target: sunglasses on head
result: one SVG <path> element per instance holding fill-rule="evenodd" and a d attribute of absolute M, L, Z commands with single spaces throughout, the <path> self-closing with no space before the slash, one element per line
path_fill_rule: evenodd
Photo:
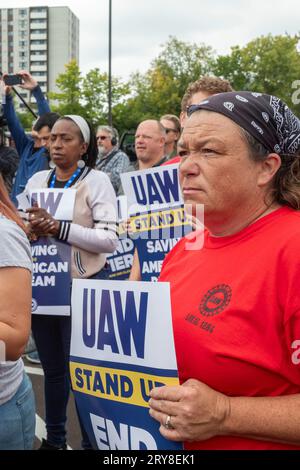
<path fill-rule="evenodd" d="M 190 115 L 192 114 L 196 111 L 200 109 L 202 109 L 201 104 L 195 104 L 193 105 L 187 106 L 186 112 L 188 117 L 192 116 Z"/>

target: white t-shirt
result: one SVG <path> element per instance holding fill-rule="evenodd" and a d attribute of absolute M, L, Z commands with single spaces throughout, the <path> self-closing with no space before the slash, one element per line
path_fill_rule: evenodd
<path fill-rule="evenodd" d="M 19 227 L 17 224 L 9 220 L 0 214 L 0 235 L 1 239 L 0 248 L 0 269 L 6 267 L 21 267 L 32 271 L 31 254 L 30 245 L 24 232 Z M 22 381 L 24 366 L 21 358 L 18 360 L 13 362 L 9 361 L 5 362 L 0 362 L 0 406 L 2 405 L 11 399 L 17 391 Z M 23 286 L 16 286 L 16 296 L 17 294 L 17 289 Z"/>

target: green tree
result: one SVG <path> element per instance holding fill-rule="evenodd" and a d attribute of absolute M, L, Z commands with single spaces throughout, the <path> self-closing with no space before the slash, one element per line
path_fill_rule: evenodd
<path fill-rule="evenodd" d="M 281 98 L 296 112 L 300 112 L 300 107 L 292 102 L 292 96 L 295 91 L 292 86 L 294 81 L 300 79 L 300 55 L 296 47 L 299 41 L 299 35 L 291 36 L 287 34 L 283 35 L 273 36 L 269 34 L 255 39 L 242 48 L 237 46 L 231 48 L 231 54 L 218 57 L 213 68 L 215 74 L 228 79 L 236 90 L 248 90 L 273 94 Z"/>
<path fill-rule="evenodd" d="M 83 78 L 81 92 L 82 90 L 81 98 L 84 103 L 85 111 L 85 117 L 91 121 L 93 125 L 97 125 L 100 122 L 106 121 L 107 118 L 106 113 L 105 104 L 107 100 L 107 86 L 105 82 L 106 79 L 105 74 L 101 74 L 100 70 L 97 68 L 88 72 L 86 76 Z"/>
<path fill-rule="evenodd" d="M 82 102 L 82 84 L 83 78 L 76 60 L 73 60 L 65 66 L 66 70 L 65 72 L 59 75 L 56 81 L 57 86 L 60 90 L 60 92 L 50 92 L 48 95 L 51 100 L 55 100 L 56 102 L 51 108 L 61 114 L 78 114 L 84 116 L 85 112 Z"/>
<path fill-rule="evenodd" d="M 195 81 L 202 75 L 211 73 L 214 57 L 211 47 L 201 44 L 199 45 L 187 43 L 180 41 L 174 37 L 170 37 L 158 57 L 154 59 L 149 70 L 143 75 L 139 73 L 132 75 L 130 81 L 132 96 L 128 99 L 127 104 L 130 111 L 128 118 L 131 127 L 135 127 L 141 120 L 149 118 L 159 118 L 162 114 L 169 113 L 178 115 L 180 112 L 180 106 L 182 97 L 189 83 Z"/>
<path fill-rule="evenodd" d="M 101 124 L 107 123 L 108 119 L 108 73 L 101 73 L 99 69 L 96 68 L 87 73 L 82 82 L 82 97 L 84 104 L 86 116 L 93 124 L 95 126 Z M 129 88 L 128 84 L 124 83 L 117 77 L 112 77 L 112 108 L 113 124 L 118 115 L 117 108 L 126 98 L 129 92 Z"/>
<path fill-rule="evenodd" d="M 204 44 L 187 43 L 172 37 L 163 45 L 160 53 L 152 62 L 147 72 L 132 74 L 127 84 L 117 77 L 112 77 L 112 107 L 113 125 L 120 131 L 135 128 L 143 119 L 158 118 L 165 113 L 179 114 L 181 101 L 188 84 L 207 74 L 219 76 L 228 79 L 236 90 L 250 90 L 274 94 L 282 98 L 296 113 L 300 113 L 300 106 L 292 98 L 296 91 L 293 83 L 300 80 L 300 55 L 295 48 L 299 40 L 299 35 L 291 36 L 287 34 L 278 36 L 267 35 L 252 40 L 245 47 L 232 46 L 230 54 L 215 56 L 211 47 Z M 86 76 L 82 75 L 76 62 L 72 61 L 66 67 L 66 71 L 58 76 L 57 83 L 60 92 L 48 94 L 50 98 L 57 101 L 52 108 L 62 114 L 77 113 L 90 120 L 94 126 L 108 122 L 108 76 L 97 68 L 89 71 Z"/>
<path fill-rule="evenodd" d="M 50 92 L 48 97 L 52 100 L 51 109 L 63 115 L 68 114 L 78 114 L 89 120 L 94 127 L 100 124 L 106 124 L 108 121 L 108 73 L 103 73 L 97 68 L 90 70 L 84 77 L 81 73 L 77 63 L 73 59 L 66 67 L 65 72 L 59 75 L 56 82 L 59 92 Z M 121 106 L 129 92 L 129 84 L 123 83 L 119 77 L 112 77 L 112 102 L 113 110 L 113 114 L 118 122 L 118 106 Z"/>

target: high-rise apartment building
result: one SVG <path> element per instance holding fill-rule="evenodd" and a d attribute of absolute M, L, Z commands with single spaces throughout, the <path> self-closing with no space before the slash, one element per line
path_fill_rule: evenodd
<path fill-rule="evenodd" d="M 65 66 L 70 60 L 75 59 L 79 62 L 79 20 L 68 7 L 55 7 L 39 6 L 41 7 L 17 8 L 10 8 L 0 9 L 0 71 L 12 74 L 24 69 L 28 70 L 38 80 L 43 92 L 56 91 L 55 83 L 58 75 L 65 71 Z M 22 91 L 22 95 L 29 100 L 27 92 Z"/>

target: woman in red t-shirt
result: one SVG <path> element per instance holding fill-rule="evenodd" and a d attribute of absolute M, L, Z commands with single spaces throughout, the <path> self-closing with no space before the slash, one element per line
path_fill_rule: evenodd
<path fill-rule="evenodd" d="M 299 290 L 300 268 L 300 122 L 280 99 L 265 94 L 246 92 L 231 92 L 216 95 L 191 108 L 180 142 L 181 149 L 180 182 L 185 202 L 196 216 L 197 205 L 204 205 L 204 232 L 192 234 L 192 238 L 202 236 L 202 249 L 192 249 L 193 239 L 182 239 L 167 256 L 159 280 L 170 282 L 175 345 L 181 386 L 175 387 L 162 387 L 151 390 L 150 415 L 161 423 L 160 432 L 166 439 L 184 441 L 186 449 L 300 449 L 300 295 Z"/>

